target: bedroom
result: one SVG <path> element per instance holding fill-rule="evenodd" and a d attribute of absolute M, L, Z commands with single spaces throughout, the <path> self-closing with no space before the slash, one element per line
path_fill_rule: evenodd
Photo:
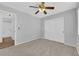
<path fill-rule="evenodd" d="M 78 55 L 79 50 L 78 47 L 78 43 L 79 43 L 77 38 L 78 36 L 78 27 L 79 29 L 78 24 L 79 24 L 78 21 L 78 10 L 79 6 L 78 6 L 79 4 L 76 2 L 46 2 L 45 5 L 48 6 L 52 6 L 56 8 L 53 10 L 46 10 L 47 12 L 46 16 L 43 12 L 40 12 L 37 14 L 34 13 L 39 9 L 33 8 L 28 7 L 31 6 L 37 6 L 41 3 L 40 2 L 36 3 L 38 2 L 0 2 L 0 20 L 1 18 L 0 25 L 1 23 L 0 28 L 0 32 L 3 34 L 0 34 L 0 38 L 1 38 L 0 42 L 6 41 L 9 39 L 11 39 L 13 40 L 8 43 L 4 43 L 6 44 L 0 45 L 1 46 L 5 46 L 1 48 L 3 49 L 0 49 L 0 55 L 16 55 L 14 56 L 19 55 L 47 55 L 51 56 L 55 55 L 70 55 L 75 56 L 73 55 Z M 60 54 L 60 53 L 62 50 L 63 52 Z M 9 44 L 11 44 L 11 48 L 10 46 Z M 6 48 L 4 47 L 7 46 Z M 7 38 L 8 36 L 8 39 Z M 11 42 L 13 43 L 10 43 Z M 4 51 L 6 52 L 3 52 Z"/>

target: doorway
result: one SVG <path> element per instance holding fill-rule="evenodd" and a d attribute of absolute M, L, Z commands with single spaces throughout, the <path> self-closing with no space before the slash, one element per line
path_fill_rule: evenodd
<path fill-rule="evenodd" d="M 15 13 L 10 12 L 2 10 L 0 10 L 0 20 L 1 18 L 0 23 L 0 33 L 1 31 L 0 38 L 1 38 L 0 41 L 0 48 L 4 48 L 12 46 L 15 44 L 16 37 L 14 36 L 16 36 L 15 33 Z"/>

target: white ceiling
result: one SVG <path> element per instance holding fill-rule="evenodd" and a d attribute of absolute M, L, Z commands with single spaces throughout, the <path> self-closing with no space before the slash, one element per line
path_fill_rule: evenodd
<path fill-rule="evenodd" d="M 76 8 L 77 4 L 77 2 L 46 2 L 46 6 L 54 6 L 56 8 L 53 10 L 46 10 L 48 14 L 47 15 L 43 15 L 45 14 L 40 12 L 39 13 L 35 15 L 35 13 L 37 10 L 38 9 L 30 8 L 28 7 L 31 6 L 38 6 L 39 3 L 37 2 L 1 2 L 0 4 L 10 7 L 23 12 L 30 14 L 34 16 L 39 17 L 41 18 L 46 16 L 51 15 L 58 13 L 63 12 L 70 9 Z"/>

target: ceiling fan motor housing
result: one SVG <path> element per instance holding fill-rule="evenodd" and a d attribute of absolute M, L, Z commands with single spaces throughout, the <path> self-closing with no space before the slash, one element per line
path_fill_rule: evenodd
<path fill-rule="evenodd" d="M 40 9 L 38 10 L 42 12 L 45 11 L 45 7 L 44 4 L 41 4 L 37 7 Z"/>

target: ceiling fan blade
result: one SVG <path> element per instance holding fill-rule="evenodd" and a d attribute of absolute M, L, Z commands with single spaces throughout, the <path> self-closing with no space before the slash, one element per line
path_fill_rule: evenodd
<path fill-rule="evenodd" d="M 44 14 L 47 14 L 46 10 L 45 12 L 44 10 Z"/>
<path fill-rule="evenodd" d="M 47 9 L 55 9 L 55 7 L 44 7 Z"/>
<path fill-rule="evenodd" d="M 33 6 L 28 6 L 33 8 L 37 8 L 39 7 Z"/>
<path fill-rule="evenodd" d="M 39 10 L 34 13 L 36 14 L 40 11 Z"/>

